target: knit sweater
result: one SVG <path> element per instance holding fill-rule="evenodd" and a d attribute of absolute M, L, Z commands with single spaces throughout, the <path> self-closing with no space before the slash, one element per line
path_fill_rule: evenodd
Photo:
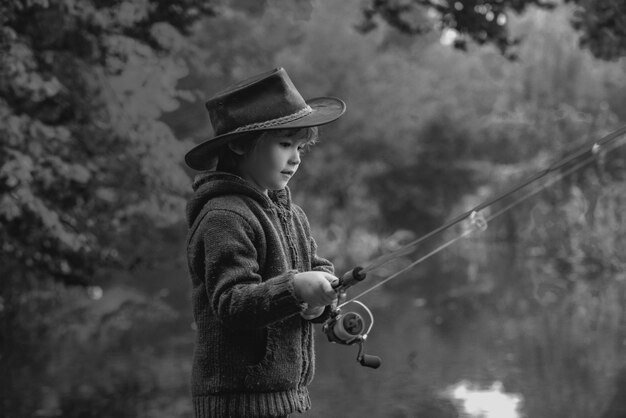
<path fill-rule="evenodd" d="M 313 270 L 334 273 L 332 263 L 316 255 L 316 245 L 311 235 L 309 223 L 301 208 L 292 203 L 288 188 L 263 194 L 240 177 L 222 172 L 211 172 L 198 177 L 194 184 L 194 193 L 187 206 L 188 233 L 187 250 L 188 266 L 192 283 L 192 306 L 197 330 L 192 369 L 191 385 L 195 417 L 244 417 L 284 415 L 309 409 L 310 403 L 307 386 L 313 380 L 314 362 L 313 325 L 299 315 L 306 306 L 297 300 L 294 290 L 294 273 Z"/>

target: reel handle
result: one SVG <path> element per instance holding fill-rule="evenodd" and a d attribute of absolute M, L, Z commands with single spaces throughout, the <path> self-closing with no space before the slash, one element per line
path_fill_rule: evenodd
<path fill-rule="evenodd" d="M 380 357 L 372 355 L 364 354 L 358 359 L 358 360 L 361 365 L 365 367 L 368 367 L 373 369 L 377 369 L 381 365 L 382 361 Z"/>
<path fill-rule="evenodd" d="M 364 349 L 365 339 L 360 339 L 358 342 L 359 346 L 359 350 L 357 356 L 357 360 L 362 366 L 374 369 L 376 369 L 381 366 L 382 361 L 380 357 L 372 355 L 365 354 Z"/>

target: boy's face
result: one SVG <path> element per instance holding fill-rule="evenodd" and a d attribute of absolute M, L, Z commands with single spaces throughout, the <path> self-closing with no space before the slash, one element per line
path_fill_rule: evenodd
<path fill-rule="evenodd" d="M 260 190 L 265 193 L 269 190 L 276 190 L 283 189 L 297 170 L 301 161 L 301 153 L 306 143 L 310 140 L 308 128 L 294 130 L 292 129 L 270 131 L 265 133 L 258 141 L 255 148 L 242 159 L 240 167 L 241 172 L 246 179 L 250 181 Z"/>

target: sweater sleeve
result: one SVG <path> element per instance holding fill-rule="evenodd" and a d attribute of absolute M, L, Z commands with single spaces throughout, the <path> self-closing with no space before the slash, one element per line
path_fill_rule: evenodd
<path fill-rule="evenodd" d="M 206 287 L 212 310 L 222 322 L 234 327 L 251 328 L 263 327 L 303 311 L 303 305 L 296 298 L 294 288 L 294 269 L 264 281 L 260 274 L 257 259 L 257 251 L 254 245 L 254 233 L 247 220 L 237 213 L 225 210 L 218 210 L 208 213 L 204 221 L 205 271 Z"/>

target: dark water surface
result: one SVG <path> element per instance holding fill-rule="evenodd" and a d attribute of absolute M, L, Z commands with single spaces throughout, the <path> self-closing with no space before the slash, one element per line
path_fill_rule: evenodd
<path fill-rule="evenodd" d="M 381 356 L 384 364 L 376 370 L 361 367 L 356 361 L 357 347 L 330 344 L 319 328 L 317 334 L 317 374 L 312 388 L 313 410 L 307 415 L 314 417 L 416 417 L 439 418 L 460 416 L 510 418 L 526 417 L 539 418 L 578 418 L 607 417 L 612 398 L 626 397 L 626 393 L 616 394 L 615 377 L 623 362 L 624 334 L 622 324 L 622 295 L 611 292 L 589 294 L 583 285 L 562 300 L 555 295 L 542 305 L 537 303 L 531 308 L 519 309 L 520 301 L 500 295 L 500 301 L 487 297 L 470 305 L 465 301 L 452 299 L 436 309 L 408 292 L 375 291 L 363 298 L 362 302 L 375 301 L 370 304 L 376 321 L 367 343 L 367 352 Z M 461 415 L 463 398 L 468 409 L 474 407 L 475 414 Z M 482 415 L 476 412 L 484 408 Z"/>

